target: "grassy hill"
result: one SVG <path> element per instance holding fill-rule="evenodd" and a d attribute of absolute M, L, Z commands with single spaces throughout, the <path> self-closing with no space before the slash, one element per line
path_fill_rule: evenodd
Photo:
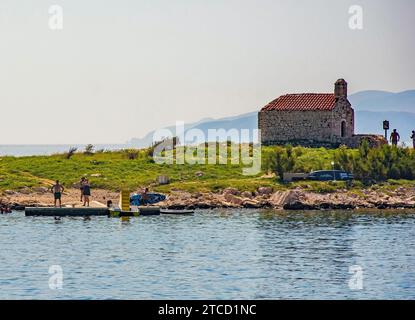
<path fill-rule="evenodd" d="M 335 150 L 328 150 L 323 148 L 281 147 L 263 147 L 262 152 L 262 171 L 255 176 L 246 176 L 242 174 L 243 164 L 209 165 L 202 164 L 194 165 L 179 165 L 155 164 L 149 153 L 149 149 L 135 150 L 127 150 L 115 152 L 101 152 L 88 155 L 81 153 L 76 153 L 67 160 L 65 153 L 49 156 L 15 157 L 0 157 L 0 191 L 25 189 L 45 186 L 49 186 L 53 181 L 58 179 L 67 187 L 75 186 L 81 176 L 88 176 L 94 188 L 99 188 L 116 191 L 125 188 L 132 190 L 142 187 L 151 185 L 153 190 L 161 192 L 169 192 L 174 189 L 195 192 L 214 192 L 229 187 L 234 187 L 244 191 L 252 191 L 262 186 L 270 186 L 276 189 L 295 187 L 295 185 L 286 186 L 280 182 L 278 178 L 267 175 L 267 173 L 287 171 L 298 172 L 308 172 L 321 169 L 332 169 L 331 162 L 335 161 L 335 167 L 353 171 L 358 179 L 376 179 L 381 182 L 390 179 L 413 179 L 415 175 L 415 153 L 407 149 L 395 149 L 388 147 L 382 149 L 360 150 L 355 150 L 343 148 Z M 160 186 L 154 184 L 158 175 L 168 175 L 171 181 L 170 185 Z M 322 184 L 310 184 L 316 188 L 321 188 Z"/>

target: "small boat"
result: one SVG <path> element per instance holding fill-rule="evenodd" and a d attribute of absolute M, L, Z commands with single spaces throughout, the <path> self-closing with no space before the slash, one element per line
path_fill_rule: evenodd
<path fill-rule="evenodd" d="M 166 200 L 166 196 L 161 194 L 155 193 L 150 193 L 146 194 L 146 199 L 144 200 L 142 194 L 133 194 L 130 198 L 130 205 L 135 206 L 139 206 L 144 204 L 149 205 L 155 204 L 162 201 Z"/>
<path fill-rule="evenodd" d="M 194 213 L 194 210 L 176 210 L 164 209 L 160 209 L 160 213 L 162 214 L 179 215 L 190 215 Z"/>

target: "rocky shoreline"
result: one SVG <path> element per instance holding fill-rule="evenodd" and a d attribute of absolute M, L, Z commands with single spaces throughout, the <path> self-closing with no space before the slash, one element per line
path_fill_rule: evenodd
<path fill-rule="evenodd" d="M 254 192 L 242 192 L 236 189 L 229 188 L 217 193 L 190 193 L 182 191 L 173 191 L 168 195 L 167 200 L 159 204 L 162 207 L 172 209 L 202 209 L 225 208 L 249 208 L 253 209 L 264 208 L 270 208 L 280 210 L 346 210 L 369 209 L 415 209 L 415 188 L 405 188 L 401 187 L 394 190 L 376 190 L 364 189 L 359 191 L 339 190 L 333 193 L 316 193 L 301 189 L 278 191 L 273 191 L 272 188 L 264 187 Z M 52 206 L 54 197 L 46 190 L 40 188 L 36 190 L 6 191 L 0 196 L 0 202 L 9 205 L 13 208 L 40 206 Z M 104 190 L 93 190 L 91 206 L 104 206 L 107 200 L 118 203 L 119 193 Z M 81 207 L 79 190 L 75 189 L 68 189 L 63 196 L 63 206 Z"/>
<path fill-rule="evenodd" d="M 226 189 L 221 193 L 199 194 L 192 194 L 180 192 L 172 193 L 168 199 L 162 205 L 174 209 L 196 209 L 219 208 L 270 208 L 282 210 L 346 210 L 369 209 L 415 209 L 415 188 L 408 189 L 400 188 L 392 192 L 385 193 L 377 191 L 362 190 L 361 194 L 357 194 L 346 190 L 340 190 L 334 193 L 321 194 L 299 189 L 273 192 L 271 188 L 259 188 L 256 193 L 244 192 L 240 192 L 235 189 Z"/>

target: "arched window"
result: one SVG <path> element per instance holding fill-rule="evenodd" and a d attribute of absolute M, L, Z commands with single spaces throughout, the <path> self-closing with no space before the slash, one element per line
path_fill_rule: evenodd
<path fill-rule="evenodd" d="M 342 121 L 341 124 L 341 136 L 342 138 L 346 137 L 346 121 Z"/>

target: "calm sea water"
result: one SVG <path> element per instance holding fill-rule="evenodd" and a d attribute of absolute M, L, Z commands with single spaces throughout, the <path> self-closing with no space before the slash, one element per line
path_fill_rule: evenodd
<path fill-rule="evenodd" d="M 415 299 L 415 214 L 400 213 L 360 214 L 347 212 L 323 213 L 278 213 L 270 211 L 244 210 L 197 211 L 193 216 L 134 217 L 128 222 L 102 217 L 86 221 L 80 218 L 65 218 L 59 223 L 50 218 L 25 217 L 22 212 L 0 217 L 0 299 L 122 299 L 292 299 Z M 49 288 L 49 267 L 58 264 L 63 270 L 63 289 L 53 290 Z M 349 268 L 358 264 L 363 270 L 363 290 L 351 290 Z"/>

